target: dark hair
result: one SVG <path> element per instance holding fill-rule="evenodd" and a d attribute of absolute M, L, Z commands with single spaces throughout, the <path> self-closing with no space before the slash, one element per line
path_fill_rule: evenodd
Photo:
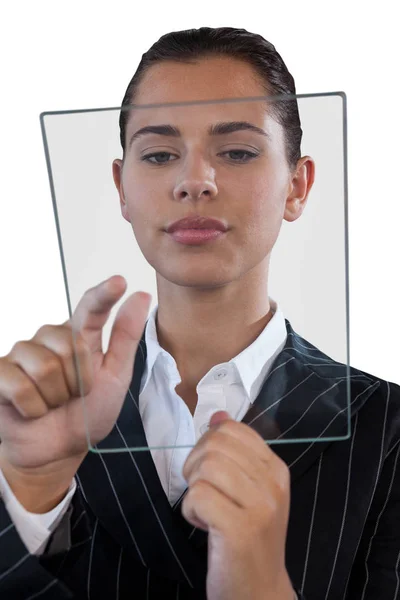
<path fill-rule="evenodd" d="M 201 58 L 218 55 L 228 56 L 245 61 L 250 64 L 261 78 L 267 95 L 296 94 L 295 83 L 284 62 L 273 45 L 258 34 L 251 33 L 243 29 L 224 27 L 216 28 L 202 27 L 198 29 L 192 29 L 169 33 L 164 35 L 143 55 L 138 67 L 127 88 L 123 101 L 122 106 L 130 105 L 134 102 L 135 93 L 146 72 L 153 64 L 168 60 L 180 62 L 192 63 Z M 289 167 L 294 168 L 301 155 L 300 149 L 302 134 L 297 102 L 297 98 L 290 100 L 273 102 L 273 111 L 274 116 L 284 129 L 286 152 Z M 122 110 L 120 114 L 120 139 L 123 150 L 125 149 L 125 132 L 130 110 Z"/>

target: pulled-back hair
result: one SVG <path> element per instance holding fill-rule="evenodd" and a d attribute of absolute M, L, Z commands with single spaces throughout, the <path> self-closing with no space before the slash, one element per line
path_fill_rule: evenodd
<path fill-rule="evenodd" d="M 153 64 L 165 61 L 174 61 L 191 64 L 202 58 L 213 56 L 226 56 L 245 61 L 254 68 L 264 86 L 266 95 L 296 94 L 295 83 L 283 60 L 273 45 L 258 34 L 251 33 L 243 29 L 224 27 L 216 28 L 202 27 L 198 29 L 191 29 L 165 34 L 143 55 L 138 67 L 127 88 L 122 104 L 124 106 L 134 103 L 135 95 L 146 72 Z M 289 167 L 294 169 L 301 154 L 302 131 L 296 98 L 271 103 L 271 113 L 284 129 L 286 155 Z M 123 109 L 120 114 L 120 139 L 123 150 L 125 149 L 125 134 L 129 111 Z"/>

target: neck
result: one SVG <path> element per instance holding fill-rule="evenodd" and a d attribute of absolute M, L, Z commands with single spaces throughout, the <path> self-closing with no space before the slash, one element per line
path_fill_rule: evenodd
<path fill-rule="evenodd" d="M 158 339 L 161 346 L 174 357 L 185 388 L 193 390 L 205 374 L 215 365 L 229 361 L 255 341 L 272 317 L 272 313 L 268 296 L 268 269 L 264 262 L 238 280 L 223 286 L 205 289 L 177 286 L 157 275 L 158 307 L 156 322 Z"/>

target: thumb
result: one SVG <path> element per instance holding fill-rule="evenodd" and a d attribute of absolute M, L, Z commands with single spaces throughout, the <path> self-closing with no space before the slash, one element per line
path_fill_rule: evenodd
<path fill-rule="evenodd" d="M 218 411 L 217 412 L 213 414 L 210 420 L 209 426 L 211 427 L 220 423 L 226 420 L 231 420 L 231 418 L 227 411 Z"/>
<path fill-rule="evenodd" d="M 122 384 L 129 384 L 132 376 L 134 361 L 138 345 L 142 335 L 148 314 L 152 296 L 144 292 L 135 292 L 120 306 L 113 325 L 110 338 L 108 350 L 104 358 L 103 366 L 110 374 L 120 380 Z"/>

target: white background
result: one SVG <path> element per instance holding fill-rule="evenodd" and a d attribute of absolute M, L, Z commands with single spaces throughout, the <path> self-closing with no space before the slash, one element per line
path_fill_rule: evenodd
<path fill-rule="evenodd" d="M 0 130 L 1 134 L 0 225 L 0 355 L 7 354 L 18 339 L 30 339 L 43 323 L 62 323 L 69 318 L 38 116 L 42 111 L 120 105 L 125 89 L 143 54 L 161 35 L 170 31 L 203 26 L 235 26 L 259 33 L 275 45 L 295 79 L 298 94 L 344 90 L 348 98 L 350 236 L 350 351 L 352 365 L 385 379 L 400 383 L 399 351 L 398 347 L 400 292 L 398 281 L 400 249 L 400 224 L 399 161 L 400 156 L 399 75 L 400 43 L 398 33 L 397 2 L 385 0 L 378 3 L 347 1 L 324 2 L 317 0 L 238 3 L 220 1 L 184 2 L 146 2 L 114 0 L 107 1 L 34 1 L 2 3 L 0 14 L 1 94 Z"/>

